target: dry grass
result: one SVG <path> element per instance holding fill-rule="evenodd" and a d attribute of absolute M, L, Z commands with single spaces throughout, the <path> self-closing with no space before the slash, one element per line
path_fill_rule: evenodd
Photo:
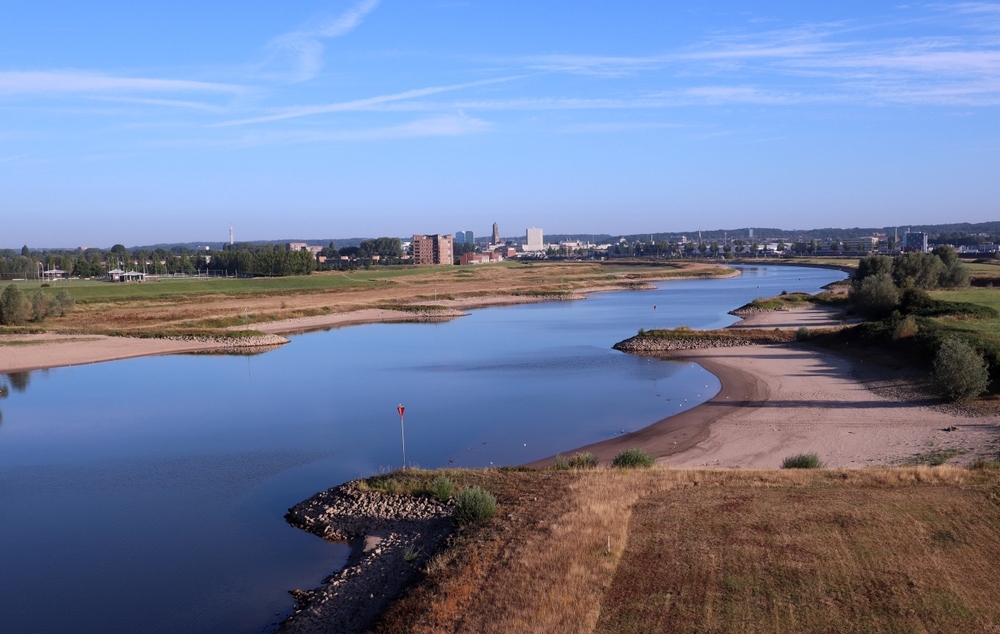
<path fill-rule="evenodd" d="M 635 472 L 613 470 L 448 472 L 453 479 L 479 484 L 496 493 L 501 510 L 488 524 L 460 532 L 450 547 L 433 559 L 423 583 L 395 605 L 377 629 L 383 632 L 451 632 L 876 631 L 1000 631 L 1000 594 L 993 591 L 995 570 L 1000 566 L 1000 470 L 969 471 L 946 466 L 834 471 L 655 470 Z"/>

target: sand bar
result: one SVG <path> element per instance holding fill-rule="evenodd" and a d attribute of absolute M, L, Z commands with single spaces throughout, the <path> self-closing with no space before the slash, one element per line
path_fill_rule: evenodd
<path fill-rule="evenodd" d="M 929 399 L 882 396 L 867 388 L 857 377 L 858 370 L 853 361 L 801 344 L 775 344 L 677 351 L 672 356 L 696 362 L 720 379 L 721 391 L 706 403 L 666 418 L 643 429 L 577 449 L 590 452 L 606 464 L 622 449 L 637 446 L 648 450 L 664 465 L 683 467 L 711 466 L 753 468 L 775 468 L 789 455 L 814 452 L 830 467 L 858 467 L 899 464 L 919 454 L 956 450 L 951 461 L 966 464 L 981 456 L 994 457 L 1000 449 L 1000 416 L 969 417 L 951 411 Z M 811 328 L 838 327 L 844 323 L 838 311 L 811 306 L 751 315 L 733 327 L 794 328 L 804 325 Z M 532 463 L 535 467 L 551 464 L 551 457 Z"/>

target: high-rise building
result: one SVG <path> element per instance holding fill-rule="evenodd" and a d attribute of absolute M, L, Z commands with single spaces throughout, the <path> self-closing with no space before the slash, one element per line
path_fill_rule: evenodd
<path fill-rule="evenodd" d="M 541 228 L 528 228 L 526 231 L 526 243 L 524 246 L 524 251 L 540 251 L 544 250 L 543 231 Z"/>
<path fill-rule="evenodd" d="M 454 244 L 474 244 L 474 233 L 471 231 L 457 231 L 454 235 Z"/>
<path fill-rule="evenodd" d="M 418 235 L 414 234 L 412 245 L 412 254 L 415 263 L 421 265 L 454 265 L 454 244 L 452 235 Z"/>
<path fill-rule="evenodd" d="M 498 225 L 497 223 L 493 223 L 492 232 L 492 244 L 500 244 L 500 235 Z"/>
<path fill-rule="evenodd" d="M 904 234 L 902 248 L 903 251 L 911 251 L 928 252 L 928 235 L 924 232 L 914 232 L 909 230 Z"/>

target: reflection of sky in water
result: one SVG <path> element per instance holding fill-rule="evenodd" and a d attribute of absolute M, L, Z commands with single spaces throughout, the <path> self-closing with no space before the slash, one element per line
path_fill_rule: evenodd
<path fill-rule="evenodd" d="M 407 458 L 423 467 L 518 464 L 633 430 L 706 399 L 719 389 L 716 379 L 696 365 L 629 356 L 610 350 L 611 344 L 653 324 L 653 304 L 658 326 L 720 327 L 736 320 L 725 312 L 756 297 L 814 289 L 843 275 L 829 270 L 776 268 L 747 270 L 741 278 L 662 283 L 657 291 L 596 294 L 587 300 L 484 309 L 450 323 L 370 325 L 295 336 L 291 344 L 258 357 L 168 356 L 50 370 L 0 379 L 7 398 L 0 400 L 0 589 L 0 630 L 10 631 L 114 632 L 119 631 L 258 631 L 291 605 L 287 589 L 313 586 L 338 565 L 344 552 L 283 523 L 286 508 L 329 485 L 400 465 L 399 423 L 394 406 L 406 404 Z"/>

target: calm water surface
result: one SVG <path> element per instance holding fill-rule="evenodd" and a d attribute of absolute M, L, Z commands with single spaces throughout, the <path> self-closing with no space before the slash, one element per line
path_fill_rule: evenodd
<path fill-rule="evenodd" d="M 366 325 L 296 336 L 283 348 L 256 357 L 164 356 L 34 372 L 0 378 L 6 396 L 0 404 L 0 632 L 266 632 L 292 605 L 287 589 L 313 587 L 342 564 L 347 550 L 287 526 L 282 517 L 288 507 L 331 485 L 401 465 L 397 403 L 406 404 L 407 460 L 424 468 L 518 464 L 631 431 L 710 398 L 720 388 L 715 377 L 691 363 L 655 361 L 614 352 L 609 346 L 645 327 L 720 328 L 736 320 L 726 312 L 754 298 L 801 290 L 813 292 L 844 274 L 819 268 L 747 267 L 740 278 L 659 283 L 657 291 L 603 293 L 586 300 L 483 309 L 447 324 Z"/>

